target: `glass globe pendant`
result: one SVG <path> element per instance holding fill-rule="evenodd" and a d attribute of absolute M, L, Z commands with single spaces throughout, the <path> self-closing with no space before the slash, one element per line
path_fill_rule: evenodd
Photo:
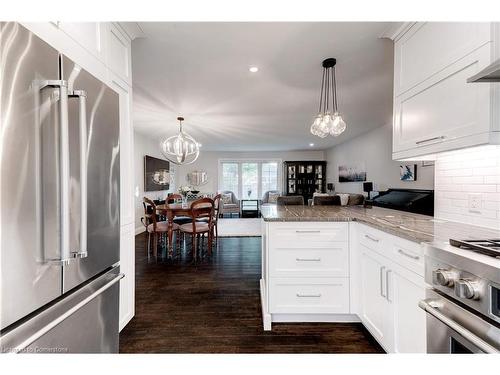
<path fill-rule="evenodd" d="M 185 165 L 194 163 L 197 159 L 199 155 L 199 145 L 193 137 L 183 131 L 182 125 L 183 117 L 178 117 L 179 125 L 179 134 L 166 139 L 161 142 L 161 153 L 171 162 L 178 165 Z"/>
<path fill-rule="evenodd" d="M 322 61 L 323 73 L 320 96 L 319 111 L 310 128 L 310 132 L 314 135 L 323 138 L 329 135 L 338 136 L 346 130 L 346 124 L 341 115 L 339 114 L 338 109 L 336 85 L 336 69 L 335 71 L 336 62 L 336 58 L 329 58 Z"/>
<path fill-rule="evenodd" d="M 346 128 L 346 124 L 341 115 L 337 112 L 334 115 L 334 119 L 332 128 L 330 134 L 334 136 L 338 136 L 344 132 Z"/>
<path fill-rule="evenodd" d="M 326 137 L 321 130 L 321 124 L 323 120 L 323 116 L 322 115 L 318 115 L 314 120 L 311 126 L 311 132 L 312 134 L 322 138 Z"/>

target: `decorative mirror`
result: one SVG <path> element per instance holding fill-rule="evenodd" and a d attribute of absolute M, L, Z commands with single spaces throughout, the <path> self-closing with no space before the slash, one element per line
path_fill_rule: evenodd
<path fill-rule="evenodd" d="M 208 181 L 208 176 L 206 171 L 192 171 L 187 174 L 187 180 L 190 185 L 194 186 L 198 186 L 205 185 Z"/>

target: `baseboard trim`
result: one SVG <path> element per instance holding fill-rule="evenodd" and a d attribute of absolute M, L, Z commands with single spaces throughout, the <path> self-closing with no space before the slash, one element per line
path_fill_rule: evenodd
<path fill-rule="evenodd" d="M 271 314 L 272 323 L 285 322 L 291 323 L 310 322 L 338 323 L 357 323 L 361 321 L 357 315 L 353 314 Z"/>

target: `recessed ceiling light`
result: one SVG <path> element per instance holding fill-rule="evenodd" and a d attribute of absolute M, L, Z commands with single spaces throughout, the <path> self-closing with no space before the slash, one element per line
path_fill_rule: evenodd
<path fill-rule="evenodd" d="M 259 68 L 256 66 L 251 66 L 249 69 L 250 72 L 254 73 L 258 72 Z"/>
<path fill-rule="evenodd" d="M 314 143 L 310 143 L 309 146 L 312 147 L 314 146 Z"/>

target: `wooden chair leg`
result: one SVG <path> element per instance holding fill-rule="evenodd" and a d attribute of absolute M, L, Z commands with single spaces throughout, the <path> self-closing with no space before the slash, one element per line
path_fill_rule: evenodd
<path fill-rule="evenodd" d="M 150 250 L 151 244 L 151 234 L 148 230 L 147 235 L 147 255 L 149 259 L 151 248 Z"/>
<path fill-rule="evenodd" d="M 153 235 L 153 254 L 156 259 L 157 256 L 158 240 L 158 236 L 156 232 Z"/>
<path fill-rule="evenodd" d="M 207 241 L 208 255 L 211 256 L 212 256 L 212 245 L 213 247 L 212 238 L 212 234 L 213 230 L 210 230 L 207 235 L 208 235 L 208 243 Z"/>
<path fill-rule="evenodd" d="M 191 235 L 192 245 L 192 255 L 194 260 L 196 260 L 197 256 L 197 244 L 196 237 L 193 233 L 193 235 Z"/>

